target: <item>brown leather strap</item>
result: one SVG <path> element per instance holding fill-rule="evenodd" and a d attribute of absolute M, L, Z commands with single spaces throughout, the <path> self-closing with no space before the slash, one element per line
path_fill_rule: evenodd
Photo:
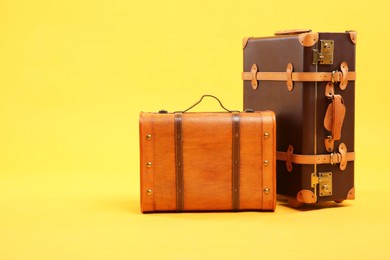
<path fill-rule="evenodd" d="M 184 209 L 184 190 L 183 167 L 183 148 L 182 125 L 182 114 L 180 113 L 176 113 L 175 116 L 174 124 L 175 138 L 175 150 L 176 172 L 176 204 L 177 212 L 182 212 Z"/>
<path fill-rule="evenodd" d="M 334 72 L 292 72 L 291 77 L 292 81 L 320 81 L 341 82 L 343 75 L 339 70 Z M 256 80 L 282 81 L 287 81 L 288 77 L 287 72 L 256 72 Z M 345 78 L 349 81 L 356 80 L 356 72 L 350 71 Z M 252 80 L 252 72 L 242 72 L 242 80 Z"/>
<path fill-rule="evenodd" d="M 295 164 L 336 164 L 341 162 L 341 154 L 337 153 L 332 153 L 332 154 L 310 155 L 304 155 L 292 154 L 291 157 L 291 162 Z M 284 161 L 288 160 L 287 159 L 287 152 L 283 152 L 277 151 L 277 160 Z M 346 156 L 346 161 L 354 161 L 355 159 L 355 153 L 353 152 L 348 152 L 344 155 Z"/>
<path fill-rule="evenodd" d="M 239 210 L 239 206 L 240 184 L 240 117 L 238 113 L 233 113 L 232 116 L 232 210 L 235 211 Z"/>
<path fill-rule="evenodd" d="M 316 155 L 307 155 L 289 154 L 289 152 L 284 152 L 277 151 L 277 160 L 282 161 L 286 161 L 287 163 L 302 164 L 340 164 L 340 170 L 344 170 L 348 161 L 355 161 L 355 152 L 347 152 L 346 144 L 342 143 L 339 147 L 339 153 L 324 154 Z M 289 145 L 289 151 L 292 150 Z"/>
<path fill-rule="evenodd" d="M 257 80 L 282 81 L 286 81 L 288 89 L 291 91 L 293 86 L 291 82 L 297 81 L 308 82 L 314 81 L 336 82 L 340 82 L 340 87 L 343 91 L 347 86 L 348 81 L 352 81 L 356 80 L 356 72 L 348 70 L 348 66 L 346 62 L 342 62 L 340 67 L 341 71 L 325 72 L 292 72 L 293 70 L 292 64 L 290 62 L 287 66 L 286 72 L 261 72 L 256 64 L 252 65 L 252 69 L 251 72 L 242 72 L 242 80 L 251 80 L 253 89 L 257 89 Z M 255 72 L 254 67 L 256 70 Z"/>

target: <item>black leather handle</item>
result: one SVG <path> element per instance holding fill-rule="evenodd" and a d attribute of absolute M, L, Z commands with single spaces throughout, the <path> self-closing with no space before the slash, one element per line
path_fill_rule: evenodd
<path fill-rule="evenodd" d="M 223 106 L 222 102 L 216 97 L 212 95 L 206 94 L 201 97 L 199 101 L 198 101 L 194 104 L 188 108 L 182 111 L 177 111 L 174 113 L 183 113 L 187 112 L 196 106 L 200 103 L 202 102 L 202 101 L 205 97 L 209 97 L 213 98 L 218 101 L 218 102 L 221 107 L 221 108 L 230 113 L 236 112 L 240 112 L 237 110 L 230 110 Z"/>

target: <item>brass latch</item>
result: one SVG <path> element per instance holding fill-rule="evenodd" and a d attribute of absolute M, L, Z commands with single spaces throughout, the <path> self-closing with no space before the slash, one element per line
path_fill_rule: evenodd
<path fill-rule="evenodd" d="M 323 64 L 321 65 L 329 64 L 333 64 L 334 46 L 334 41 L 332 40 L 320 40 L 321 48 L 320 50 L 316 49 L 313 49 L 313 64 Z"/>
<path fill-rule="evenodd" d="M 320 172 L 317 177 L 316 173 L 312 173 L 311 180 L 311 185 L 315 190 L 316 191 L 317 185 L 318 183 L 319 192 L 319 196 L 321 197 L 328 196 L 332 196 L 332 172 Z M 317 195 L 317 192 L 315 192 L 316 193 Z"/>

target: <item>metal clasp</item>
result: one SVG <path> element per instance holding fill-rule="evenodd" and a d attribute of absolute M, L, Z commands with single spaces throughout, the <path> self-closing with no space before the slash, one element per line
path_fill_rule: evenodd
<path fill-rule="evenodd" d="M 320 65 L 329 64 L 333 64 L 334 48 L 334 41 L 332 40 L 322 40 L 320 41 L 321 45 L 321 49 L 319 50 L 317 49 L 313 49 L 313 64 L 322 64 Z"/>
<path fill-rule="evenodd" d="M 319 175 L 318 176 L 314 173 L 312 173 L 311 178 L 311 186 L 314 190 L 316 195 L 317 191 L 317 186 L 318 184 L 319 192 L 319 196 L 321 197 L 328 196 L 332 196 L 332 172 L 321 172 L 317 174 Z"/>

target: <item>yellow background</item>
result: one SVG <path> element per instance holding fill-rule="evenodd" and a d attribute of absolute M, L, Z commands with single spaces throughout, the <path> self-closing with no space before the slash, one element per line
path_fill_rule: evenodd
<path fill-rule="evenodd" d="M 1 0 L 0 5 L 0 259 L 288 259 L 388 259 L 390 251 L 389 169 L 389 71 L 389 2 L 384 0 L 358 1 L 232 1 L 228 0 L 108 1 L 61 0 L 57 1 L 21 1 Z M 356 179 L 357 199 L 338 206 L 331 204 L 323 208 L 315 206 L 296 211 L 280 203 L 275 213 L 226 213 L 141 215 L 139 208 L 139 172 L 138 115 L 140 111 L 175 110 L 184 109 L 206 93 L 217 95 L 228 108 L 242 109 L 242 58 L 241 39 L 246 36 L 267 36 L 280 29 L 310 28 L 316 31 L 342 31 L 351 29 L 358 30 L 356 104 Z M 212 101 L 201 108 L 213 111 L 218 107 Z"/>

